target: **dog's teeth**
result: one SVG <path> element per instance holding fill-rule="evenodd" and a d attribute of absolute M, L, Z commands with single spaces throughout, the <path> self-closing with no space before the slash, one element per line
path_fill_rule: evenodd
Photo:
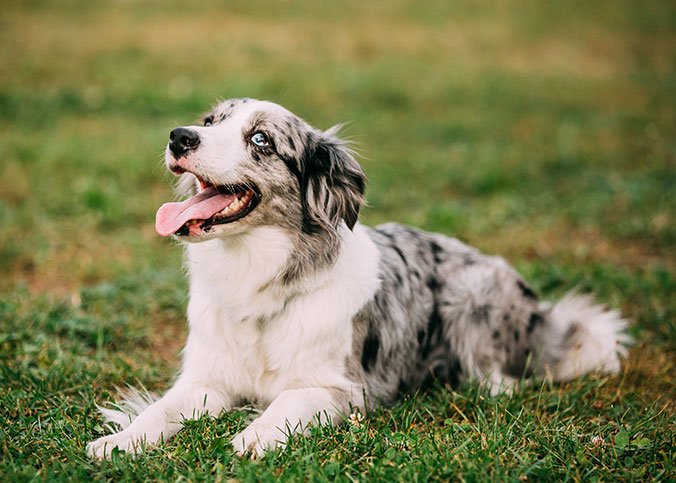
<path fill-rule="evenodd" d="M 230 213 L 238 211 L 241 208 L 242 204 L 240 200 L 236 199 L 232 202 L 219 213 L 222 214 L 226 215 Z"/>
<path fill-rule="evenodd" d="M 219 215 L 227 216 L 235 213 L 243 209 L 250 201 L 253 196 L 251 192 L 247 192 L 239 195 L 236 195 L 230 204 L 221 210 L 218 214 Z"/>

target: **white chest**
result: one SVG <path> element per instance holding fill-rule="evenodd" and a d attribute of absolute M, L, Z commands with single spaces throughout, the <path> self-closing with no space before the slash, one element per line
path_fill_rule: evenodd
<path fill-rule="evenodd" d="M 223 386 L 225 391 L 245 398 L 269 402 L 283 390 L 297 387 L 342 385 L 346 383 L 344 372 L 345 361 L 352 351 L 352 317 L 373 295 L 379 282 L 377 275 L 377 250 L 364 232 L 350 233 L 335 265 L 324 273 L 315 276 L 294 287 L 286 287 L 274 277 L 284 266 L 291 253 L 290 243 L 284 235 L 271 229 L 262 229 L 253 239 L 239 247 L 225 244 L 218 240 L 190 246 L 188 250 L 188 266 L 191 276 L 190 301 L 188 309 L 190 333 L 185 352 L 183 371 L 214 381 Z"/>

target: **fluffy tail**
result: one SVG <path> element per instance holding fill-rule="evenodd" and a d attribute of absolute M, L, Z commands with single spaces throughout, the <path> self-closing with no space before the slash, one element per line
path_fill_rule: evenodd
<path fill-rule="evenodd" d="M 567 381 L 592 371 L 598 371 L 608 373 L 618 373 L 621 367 L 621 359 L 627 356 L 627 346 L 632 343 L 632 338 L 626 333 L 627 323 L 618 310 L 608 310 L 605 306 L 594 303 L 593 297 L 569 293 L 545 313 L 545 322 L 541 327 L 539 345 L 544 348 L 542 357 L 547 375 L 557 381 Z"/>
<path fill-rule="evenodd" d="M 120 401 L 113 404 L 113 408 L 107 408 L 97 405 L 98 409 L 105 419 L 111 430 L 116 430 L 112 425 L 116 425 L 123 429 L 129 426 L 133 420 L 149 406 L 157 400 L 157 396 L 143 388 L 139 389 L 129 386 L 118 391 Z"/>

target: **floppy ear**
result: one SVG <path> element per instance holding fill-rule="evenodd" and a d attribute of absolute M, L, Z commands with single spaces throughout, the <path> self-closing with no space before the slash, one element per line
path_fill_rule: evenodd
<path fill-rule="evenodd" d="M 355 159 L 346 142 L 338 138 L 336 134 L 340 126 L 335 126 L 324 132 L 314 132 L 310 136 L 302 169 L 300 184 L 304 216 L 303 229 L 309 232 L 315 232 L 323 228 L 334 235 L 341 220 L 352 230 L 357 221 L 360 207 L 363 201 L 366 177 L 361 167 Z"/>

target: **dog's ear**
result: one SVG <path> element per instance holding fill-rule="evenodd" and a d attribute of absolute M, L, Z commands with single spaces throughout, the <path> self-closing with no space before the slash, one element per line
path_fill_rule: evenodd
<path fill-rule="evenodd" d="M 303 230 L 313 232 L 323 229 L 334 235 L 342 219 L 351 230 L 357 222 L 359 212 L 363 199 L 366 177 L 361 167 L 355 159 L 352 151 L 345 142 L 335 135 L 341 126 L 336 126 L 324 132 L 314 132 L 310 134 L 307 145 L 302 168 L 300 185 L 303 208 Z"/>

